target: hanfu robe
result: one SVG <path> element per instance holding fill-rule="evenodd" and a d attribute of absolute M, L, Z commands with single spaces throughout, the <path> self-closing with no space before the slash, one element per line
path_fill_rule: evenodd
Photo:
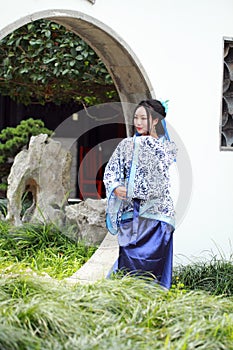
<path fill-rule="evenodd" d="M 175 215 L 173 202 L 170 193 L 170 184 L 169 167 L 176 158 L 177 150 L 175 143 L 168 140 L 163 137 L 156 139 L 151 136 L 136 136 L 123 139 L 119 144 L 115 150 L 106 166 L 103 180 L 105 185 L 107 198 L 106 223 L 109 232 L 113 234 L 118 234 L 119 250 L 119 257 L 114 270 L 122 270 L 126 272 L 140 274 L 150 274 L 159 283 L 166 288 L 170 288 L 172 276 L 173 234 L 175 227 Z M 127 198 L 121 201 L 113 192 L 119 186 L 125 186 L 127 189 Z"/>

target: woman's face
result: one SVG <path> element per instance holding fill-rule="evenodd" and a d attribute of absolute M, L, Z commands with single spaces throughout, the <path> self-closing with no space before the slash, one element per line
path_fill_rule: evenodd
<path fill-rule="evenodd" d="M 134 125 L 138 133 L 143 134 L 141 135 L 146 135 L 148 131 L 148 125 L 147 114 L 145 108 L 142 106 L 141 106 L 135 111 L 134 118 Z M 151 115 L 149 118 L 151 122 Z"/>

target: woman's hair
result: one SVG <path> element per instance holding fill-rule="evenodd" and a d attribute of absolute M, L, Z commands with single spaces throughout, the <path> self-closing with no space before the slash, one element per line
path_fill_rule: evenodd
<path fill-rule="evenodd" d="M 163 136 L 165 133 L 161 120 L 166 117 L 166 112 L 164 107 L 160 101 L 155 99 L 150 99 L 146 100 L 142 100 L 136 107 L 133 114 L 133 119 L 138 108 L 142 106 L 145 108 L 147 116 L 148 129 L 148 133 L 149 135 L 150 125 L 150 114 L 153 120 L 154 119 L 158 118 L 159 120 L 157 124 L 156 125 L 156 131 L 158 135 L 159 136 Z M 133 123 L 133 135 L 135 132 L 135 128 Z"/>

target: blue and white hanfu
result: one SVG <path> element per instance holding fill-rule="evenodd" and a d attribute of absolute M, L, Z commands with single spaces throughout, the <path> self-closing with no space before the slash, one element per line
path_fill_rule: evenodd
<path fill-rule="evenodd" d="M 118 234 L 119 250 L 119 257 L 116 265 L 116 270 L 122 270 L 126 272 L 154 276 L 155 280 L 165 287 L 170 288 L 172 276 L 173 234 L 175 227 L 175 216 L 173 202 L 170 193 L 170 187 L 169 166 L 175 161 L 177 150 L 175 143 L 168 140 L 164 137 L 157 139 L 151 136 L 134 136 L 122 140 L 115 150 L 106 166 L 104 176 L 104 182 L 108 201 L 106 215 L 106 224 L 110 233 L 114 234 Z M 127 200 L 121 200 L 114 194 L 114 190 L 119 186 L 125 186 L 127 189 Z"/>

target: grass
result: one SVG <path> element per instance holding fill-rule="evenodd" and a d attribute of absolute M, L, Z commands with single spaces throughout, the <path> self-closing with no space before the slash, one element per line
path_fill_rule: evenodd
<path fill-rule="evenodd" d="M 0 350 L 138 350 L 195 350 L 233 350 L 233 301 L 232 292 L 233 266 L 232 261 L 218 260 L 215 256 L 211 261 L 194 263 L 174 269 L 173 287 L 167 292 L 145 279 L 120 275 L 113 279 L 104 279 L 90 285 L 72 285 L 64 278 L 73 274 L 91 255 L 97 247 L 87 247 L 81 242 L 74 242 L 53 225 L 24 225 L 18 228 L 13 228 L 6 222 L 0 222 Z M 48 274 L 51 278 L 43 278 L 42 274 Z"/>
<path fill-rule="evenodd" d="M 76 242 L 65 235 L 54 225 L 39 225 L 26 224 L 20 227 L 13 227 L 6 222 L 0 220 L 0 270 L 4 273 L 17 273 L 26 270 L 46 274 L 53 278 L 62 279 L 70 276 L 80 268 L 90 257 L 93 254 L 97 247 L 91 246 L 87 246 L 82 242 Z"/>
<path fill-rule="evenodd" d="M 40 280 L 36 278 L 32 279 L 22 275 L 15 278 L 5 277 L 0 280 L 0 348 L 10 350 L 42 349 L 93 350 L 97 349 L 128 350 L 168 349 L 181 350 L 189 349 L 228 350 L 232 349 L 233 339 L 233 298 L 226 298 L 209 295 L 205 292 L 187 292 L 183 290 L 173 289 L 169 292 L 165 292 L 157 286 L 151 284 L 144 280 L 128 277 L 116 280 L 103 280 L 91 285 L 82 285 L 70 286 L 60 282 Z"/>
<path fill-rule="evenodd" d="M 208 292 L 214 295 L 218 295 L 233 296 L 233 254 L 228 260 L 222 257 L 220 259 L 213 255 L 208 261 L 201 260 L 203 261 L 192 262 L 186 265 L 180 265 L 174 268 L 173 275 L 173 283 L 175 286 L 180 285 L 185 286 L 186 289 L 195 290 L 203 290 Z"/>

